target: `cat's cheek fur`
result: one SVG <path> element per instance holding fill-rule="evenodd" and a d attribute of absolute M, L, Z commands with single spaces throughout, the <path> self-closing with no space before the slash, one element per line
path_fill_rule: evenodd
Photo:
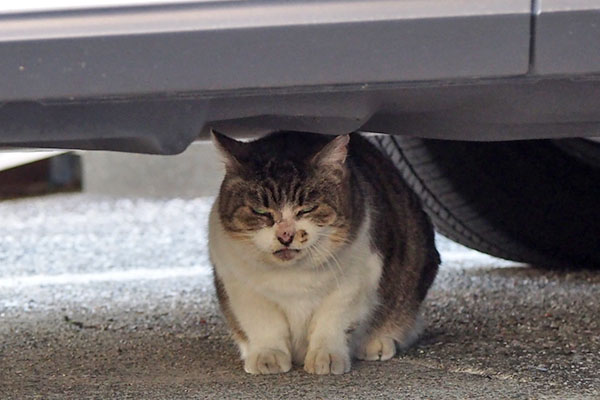
<path fill-rule="evenodd" d="M 255 246 L 261 251 L 265 253 L 271 253 L 277 250 L 276 241 L 275 228 L 272 226 L 263 228 L 255 232 L 252 236 L 252 241 Z"/>

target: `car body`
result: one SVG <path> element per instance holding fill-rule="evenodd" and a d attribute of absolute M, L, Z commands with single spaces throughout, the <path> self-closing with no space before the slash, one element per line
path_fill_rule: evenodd
<path fill-rule="evenodd" d="M 168 154 L 179 153 L 196 138 L 205 138 L 210 126 L 245 137 L 278 128 L 337 133 L 359 130 L 434 138 L 478 140 L 598 136 L 600 113 L 599 87 L 600 53 L 595 50 L 600 33 L 600 2 L 593 0 L 479 0 L 420 0 L 166 1 L 98 0 L 89 2 L 55 2 L 51 7 L 28 1 L 0 6 L 0 144 L 4 146 L 99 149 Z"/>

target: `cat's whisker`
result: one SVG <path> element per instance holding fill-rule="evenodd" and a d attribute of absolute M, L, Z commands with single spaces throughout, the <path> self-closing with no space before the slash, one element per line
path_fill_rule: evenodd
<path fill-rule="evenodd" d="M 312 247 L 311 246 L 311 251 L 314 257 L 314 267 L 316 268 L 322 268 L 326 260 L 324 259 L 322 254 L 319 252 L 318 252 L 316 248 Z"/>
<path fill-rule="evenodd" d="M 313 249 L 309 248 L 306 248 L 308 254 L 310 259 L 311 259 L 311 265 L 316 268 L 317 266 L 318 268 L 318 263 L 313 253 Z"/>
<path fill-rule="evenodd" d="M 335 268 L 340 274 L 340 278 L 343 278 L 344 274 L 344 271 L 339 261 L 333 252 L 322 245 L 320 245 L 316 247 L 326 255 L 328 260 L 332 260 Z M 338 278 L 337 273 L 336 274 L 334 270 L 334 277 L 335 277 L 338 288 L 340 287 L 340 282 Z"/>
<path fill-rule="evenodd" d="M 310 246 L 311 252 L 312 250 L 315 254 L 317 258 L 317 262 L 314 266 L 319 267 L 323 265 L 327 262 L 327 260 L 322 251 L 321 251 L 319 246 L 319 242 L 317 240 L 317 242 Z"/>
<path fill-rule="evenodd" d="M 344 270 L 341 265 L 337 257 L 331 252 L 329 252 L 331 255 L 331 259 L 333 260 L 337 270 L 339 273 L 340 278 L 335 280 L 338 282 L 338 287 L 340 287 L 339 279 L 343 279 L 344 277 Z"/>
<path fill-rule="evenodd" d="M 317 235 L 319 238 L 324 237 L 329 239 L 334 242 L 344 244 L 350 244 L 351 242 L 350 238 L 340 236 L 338 235 L 325 232 L 325 233 L 318 232 Z"/>
<path fill-rule="evenodd" d="M 328 255 L 324 247 L 320 246 L 316 246 L 314 249 L 320 253 L 323 260 L 322 265 L 326 265 L 331 264 L 330 262 L 332 259 Z M 335 260 L 338 265 L 332 265 L 334 266 L 333 275 L 336 283 L 336 287 L 339 289 L 341 285 L 338 275 L 338 269 L 340 272 L 340 277 L 342 277 L 341 268 L 338 267 L 339 263 Z M 322 254 L 325 253 L 325 255 Z"/>

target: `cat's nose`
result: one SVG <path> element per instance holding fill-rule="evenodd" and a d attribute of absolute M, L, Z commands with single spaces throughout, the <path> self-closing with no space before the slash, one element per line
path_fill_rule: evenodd
<path fill-rule="evenodd" d="M 286 246 L 290 245 L 294 238 L 296 232 L 293 222 L 286 220 L 284 220 L 277 224 L 276 229 L 276 237 L 280 243 Z"/>
<path fill-rule="evenodd" d="M 287 247 L 293 240 L 296 232 L 293 223 L 284 220 L 278 224 L 276 231 L 276 236 L 279 242 Z"/>
<path fill-rule="evenodd" d="M 277 237 L 278 241 L 282 244 L 286 246 L 290 246 L 288 245 L 291 244 L 294 239 L 295 234 L 293 232 L 289 231 L 284 231 L 277 235 Z"/>

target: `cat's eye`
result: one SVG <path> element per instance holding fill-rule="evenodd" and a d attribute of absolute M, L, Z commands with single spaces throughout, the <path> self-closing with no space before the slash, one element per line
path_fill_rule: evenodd
<path fill-rule="evenodd" d="M 299 211 L 298 211 L 296 215 L 299 217 L 301 216 L 309 213 L 316 210 L 318 207 L 318 205 L 313 205 L 315 206 L 309 206 L 305 207 Z"/>
<path fill-rule="evenodd" d="M 270 211 L 264 208 L 259 208 L 261 207 L 256 208 L 252 207 L 251 209 L 253 213 L 259 215 L 263 216 L 267 216 L 271 214 Z"/>

